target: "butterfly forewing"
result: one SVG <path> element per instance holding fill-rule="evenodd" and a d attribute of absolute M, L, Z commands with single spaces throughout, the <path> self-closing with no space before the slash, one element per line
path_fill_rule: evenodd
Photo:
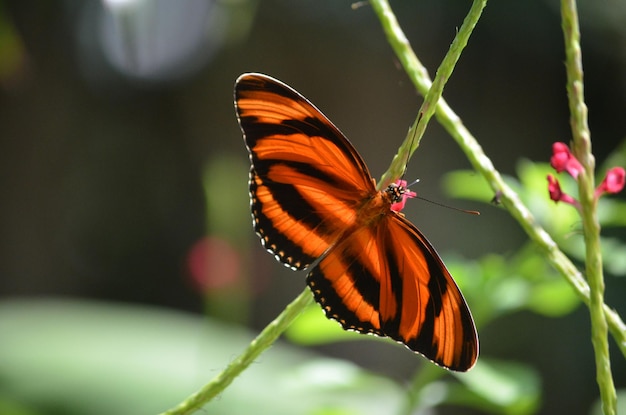
<path fill-rule="evenodd" d="M 356 205 L 369 194 L 375 192 L 370 176 L 364 163 L 342 133 L 307 100 L 285 84 L 261 74 L 245 74 L 236 81 L 235 100 L 239 120 L 251 158 L 250 189 L 255 229 L 260 236 L 265 247 L 275 254 L 280 261 L 296 269 L 304 269 L 320 256 L 355 219 Z"/>
<path fill-rule="evenodd" d="M 266 75 L 245 73 L 236 82 L 235 99 L 238 118 L 251 159 L 250 190 L 254 226 L 263 244 L 281 262 L 295 269 L 309 269 L 307 282 L 328 317 L 337 320 L 345 328 L 392 338 L 446 368 L 463 371 L 472 367 L 478 355 L 478 339 L 470 311 L 457 286 L 439 256 L 424 236 L 400 214 L 391 210 L 392 198 L 386 192 L 378 192 L 364 162 L 343 134 L 312 104 L 290 87 Z"/>

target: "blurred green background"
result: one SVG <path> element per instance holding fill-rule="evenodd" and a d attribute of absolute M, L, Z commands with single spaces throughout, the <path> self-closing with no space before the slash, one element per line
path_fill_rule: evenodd
<path fill-rule="evenodd" d="M 155 413 L 169 408 L 215 375 L 305 287 L 304 275 L 287 271 L 262 250 L 252 231 L 247 194 L 248 158 L 233 111 L 233 82 L 243 71 L 263 72 L 284 81 L 312 100 L 351 140 L 377 178 L 385 170 L 422 103 L 395 58 L 369 5 L 340 0 L 254 1 L 241 0 L 65 1 L 0 1 L 0 414 Z M 569 141 L 563 44 L 557 0 L 491 1 L 443 94 L 502 173 L 520 175 L 520 160 L 548 161 L 553 141 Z M 307 346 L 282 343 L 261 358 L 207 413 L 240 414 L 272 404 L 272 414 L 402 413 L 408 383 L 431 363 L 387 342 L 350 340 Z M 589 414 L 598 395 L 586 308 L 570 308 L 555 318 L 511 306 L 505 314 L 483 318 L 479 328 L 482 357 L 517 362 L 536 373 L 541 393 L 524 411 L 475 405 L 470 409 L 448 406 L 413 411 L 447 413 L 522 412 Z M 434 121 L 408 168 L 407 179 L 419 178 L 419 195 L 459 207 L 482 210 L 478 218 L 412 200 L 404 213 L 423 231 L 453 269 L 485 271 L 485 255 L 493 254 L 490 264 L 504 280 L 510 258 L 523 258 L 524 234 L 500 207 L 487 204 L 492 196 L 486 191 L 482 202 L 453 199 L 443 189 L 442 178 L 449 172 L 470 167 L 453 141 Z M 587 103 L 595 153 L 600 164 L 624 139 L 626 98 L 626 3 L 583 1 L 580 9 Z M 393 1 L 394 11 L 420 59 L 434 74 L 470 4 L 451 0 Z M 626 282 L 617 272 L 607 274 L 607 303 L 626 316 Z M 480 324 L 482 293 L 462 274 L 459 282 Z M 626 363 L 612 343 L 614 376 L 618 387 L 626 387 Z M 574 234 L 579 227 L 575 217 L 566 225 Z M 437 384 L 426 393 L 437 404 Z M 548 196 L 542 183 L 534 192 Z M 611 234 L 623 240 L 623 228 Z"/>

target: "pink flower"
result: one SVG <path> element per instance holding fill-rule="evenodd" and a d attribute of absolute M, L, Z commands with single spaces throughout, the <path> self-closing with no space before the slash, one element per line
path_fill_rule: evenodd
<path fill-rule="evenodd" d="M 570 175 L 576 179 L 583 168 L 579 161 L 576 159 L 570 151 L 568 146 L 564 143 L 560 142 L 555 142 L 552 148 L 553 154 L 550 160 L 551 166 L 559 173 L 566 170 Z"/>
<path fill-rule="evenodd" d="M 600 185 L 596 188 L 595 194 L 596 198 L 605 193 L 612 193 L 612 194 L 620 192 L 624 188 L 626 172 L 623 167 L 612 167 L 607 173 L 604 179 Z"/>
<path fill-rule="evenodd" d="M 578 206 L 578 201 L 571 196 L 563 192 L 560 187 L 560 184 L 557 179 L 553 176 L 549 174 L 547 177 L 548 183 L 548 188 L 551 201 L 552 199 L 555 203 L 562 202 L 570 204 L 574 206 Z"/>
<path fill-rule="evenodd" d="M 550 160 L 551 166 L 559 173 L 566 170 L 575 180 L 583 169 L 581 163 L 575 158 L 566 144 L 561 142 L 555 142 L 552 147 L 553 154 Z M 626 172 L 624 168 L 620 167 L 614 167 L 609 170 L 601 184 L 596 189 L 594 193 L 596 200 L 605 193 L 615 194 L 619 192 L 624 188 L 626 180 Z M 571 196 L 563 192 L 557 179 L 553 175 L 548 175 L 548 189 L 551 200 L 557 202 L 561 201 L 579 207 L 579 202 Z"/>
<path fill-rule="evenodd" d="M 407 198 L 413 198 L 417 196 L 416 192 L 411 191 L 407 189 L 407 182 L 404 180 L 398 180 L 389 187 L 393 189 L 394 194 L 393 196 L 401 199 L 391 205 L 391 211 L 399 212 L 404 208 Z"/>

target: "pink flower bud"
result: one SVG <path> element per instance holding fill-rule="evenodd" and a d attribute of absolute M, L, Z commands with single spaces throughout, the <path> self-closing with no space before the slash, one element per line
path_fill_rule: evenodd
<path fill-rule="evenodd" d="M 553 154 L 550 160 L 551 166 L 559 173 L 566 170 L 570 175 L 576 179 L 583 168 L 579 161 L 576 159 L 570 151 L 568 146 L 564 143 L 560 142 L 555 142 L 552 147 Z"/>
<path fill-rule="evenodd" d="M 595 192 L 596 197 L 598 197 L 604 193 L 618 193 L 624 188 L 626 172 L 623 167 L 612 167 L 607 173 L 603 181 L 597 188 Z"/>
<path fill-rule="evenodd" d="M 556 178 L 551 175 L 547 176 L 548 183 L 548 187 L 550 199 L 554 201 L 555 203 L 560 202 L 571 204 L 577 207 L 578 202 L 571 196 L 563 192 L 560 187 L 560 184 Z"/>

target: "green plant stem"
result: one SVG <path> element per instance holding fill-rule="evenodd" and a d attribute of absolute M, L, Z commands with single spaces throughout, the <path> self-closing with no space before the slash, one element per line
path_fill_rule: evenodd
<path fill-rule="evenodd" d="M 582 60 L 576 0 L 561 0 L 562 27 L 564 35 L 566 58 L 567 86 L 574 153 L 584 168 L 577 178 L 586 253 L 585 269 L 590 290 L 590 300 L 588 304 L 591 318 L 591 338 L 594 350 L 596 369 L 596 378 L 600 391 L 603 413 L 609 415 L 617 414 L 617 402 L 616 393 L 611 371 L 608 341 L 608 324 L 603 310 L 605 289 L 600 244 L 600 227 L 597 217 L 597 200 L 594 194 L 595 161 L 591 149 L 590 134 L 587 121 L 587 108 L 584 101 L 584 90 Z"/>
<path fill-rule="evenodd" d="M 425 67 L 407 56 L 398 52 L 408 49 L 415 56 L 407 39 L 401 29 L 387 0 L 370 0 L 371 5 L 379 17 L 384 16 L 381 20 L 383 28 L 392 47 L 401 60 L 406 71 L 415 72 L 410 78 L 415 83 L 418 90 L 425 91 L 424 100 L 415 121 L 410 128 L 405 140 L 394 157 L 388 170 L 383 175 L 378 185 L 379 189 L 387 187 L 389 183 L 400 177 L 403 173 L 409 158 L 418 147 L 429 121 L 436 110 L 438 102 L 442 95 L 444 87 L 451 75 L 479 19 L 488 0 L 475 0 L 454 39 L 448 51 L 437 70 L 434 81 L 431 82 Z"/>
<path fill-rule="evenodd" d="M 531 212 L 522 202 L 517 194 L 503 179 L 477 141 L 463 124 L 457 114 L 450 108 L 445 99 L 441 97 L 436 106 L 435 117 L 458 144 L 476 171 L 482 175 L 490 186 L 500 197 L 502 204 L 520 225 L 530 238 L 543 252 L 546 258 L 569 283 L 582 301 L 586 304 L 590 304 L 590 292 L 589 287 L 585 279 L 568 257 L 560 250 L 555 242 L 545 230 L 539 226 Z M 387 4 L 377 0 L 370 1 L 392 46 L 404 68 L 420 94 L 426 95 L 431 84 L 426 70 L 412 50 L 393 13 L 388 7 L 378 7 L 378 3 Z M 607 306 L 603 304 L 603 309 L 610 330 L 622 353 L 626 358 L 626 326 L 618 314 Z"/>
<path fill-rule="evenodd" d="M 313 296 L 307 287 L 303 292 L 285 308 L 281 314 L 269 324 L 264 329 L 235 360 L 230 363 L 227 367 L 200 390 L 187 398 L 177 406 L 160 414 L 162 415 L 183 415 L 190 414 L 199 409 L 220 393 L 245 369 L 264 351 L 270 347 L 295 319 L 308 305 L 312 303 Z"/>

